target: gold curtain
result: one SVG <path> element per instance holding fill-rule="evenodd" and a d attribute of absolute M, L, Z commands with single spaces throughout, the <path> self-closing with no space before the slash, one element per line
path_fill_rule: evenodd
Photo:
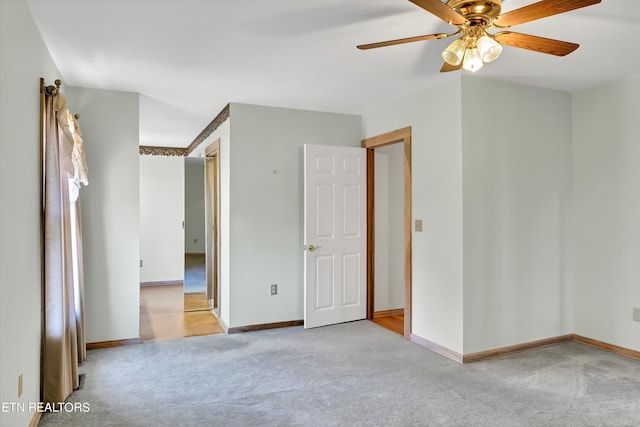
<path fill-rule="evenodd" d="M 42 365 L 42 398 L 44 402 L 63 402 L 79 384 L 78 367 L 85 359 L 84 319 L 81 226 L 79 194 L 79 182 L 87 183 L 82 139 L 76 121 L 67 110 L 65 97 L 56 90 L 49 95 L 42 91 L 43 121 L 42 149 L 43 155 L 43 286 L 42 298 L 43 308 Z"/>

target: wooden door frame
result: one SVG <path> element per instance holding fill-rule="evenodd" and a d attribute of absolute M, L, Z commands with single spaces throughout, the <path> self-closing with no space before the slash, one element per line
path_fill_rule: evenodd
<path fill-rule="evenodd" d="M 411 125 L 404 128 L 389 132 L 362 140 L 361 146 L 367 150 L 367 275 L 367 319 L 371 320 L 374 316 L 375 306 L 375 216 L 374 202 L 375 198 L 375 186 L 374 154 L 376 148 L 399 143 L 403 143 L 404 159 L 404 337 L 409 339 L 411 334 L 412 272 L 412 185 L 411 162 Z"/>
<path fill-rule="evenodd" d="M 206 173 L 206 163 L 210 158 L 214 158 L 215 192 L 215 196 L 213 201 L 214 219 L 214 237 L 209 235 L 209 230 L 208 226 L 205 235 L 208 248 L 210 244 L 210 236 L 215 248 L 215 260 L 213 268 L 213 272 L 215 279 L 213 293 L 214 303 L 212 309 L 217 318 L 221 318 L 221 294 L 220 271 L 221 256 L 220 251 L 220 184 L 220 138 L 217 138 L 214 142 L 205 148 L 205 189 L 207 189 L 206 184 L 209 181 Z M 208 212 L 205 213 L 208 219 Z"/>

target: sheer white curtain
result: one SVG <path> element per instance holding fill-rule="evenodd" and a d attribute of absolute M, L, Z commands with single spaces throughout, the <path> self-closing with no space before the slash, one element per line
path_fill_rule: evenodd
<path fill-rule="evenodd" d="M 42 369 L 42 397 L 44 402 L 62 402 L 79 385 L 78 366 L 85 359 L 84 323 L 81 224 L 79 194 L 80 183 L 88 184 L 82 140 L 77 121 L 67 110 L 65 97 L 55 89 L 55 95 L 43 95 L 43 215 L 44 259 L 42 300 L 43 304 Z"/>

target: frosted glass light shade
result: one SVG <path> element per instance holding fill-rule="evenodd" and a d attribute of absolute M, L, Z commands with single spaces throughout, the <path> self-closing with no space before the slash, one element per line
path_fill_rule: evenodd
<path fill-rule="evenodd" d="M 501 45 L 491 38 L 485 35 L 479 38 L 477 42 L 477 48 L 479 52 L 481 58 L 484 63 L 491 62 L 499 57 L 503 49 Z"/>
<path fill-rule="evenodd" d="M 458 66 L 462 61 L 464 57 L 466 48 L 466 43 L 460 39 L 457 39 L 448 46 L 442 53 L 442 57 L 444 61 L 454 66 Z"/>
<path fill-rule="evenodd" d="M 484 65 L 479 52 L 477 48 L 467 49 L 464 56 L 463 63 L 463 69 L 474 72 L 482 68 Z"/>

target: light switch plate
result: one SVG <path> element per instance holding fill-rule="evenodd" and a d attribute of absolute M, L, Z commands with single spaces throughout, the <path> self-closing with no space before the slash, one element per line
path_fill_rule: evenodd
<path fill-rule="evenodd" d="M 633 320 L 636 321 L 640 322 L 640 307 L 634 307 L 633 312 Z"/>
<path fill-rule="evenodd" d="M 419 219 L 416 219 L 415 222 L 415 231 L 418 232 L 422 232 L 423 230 L 423 220 Z"/>

